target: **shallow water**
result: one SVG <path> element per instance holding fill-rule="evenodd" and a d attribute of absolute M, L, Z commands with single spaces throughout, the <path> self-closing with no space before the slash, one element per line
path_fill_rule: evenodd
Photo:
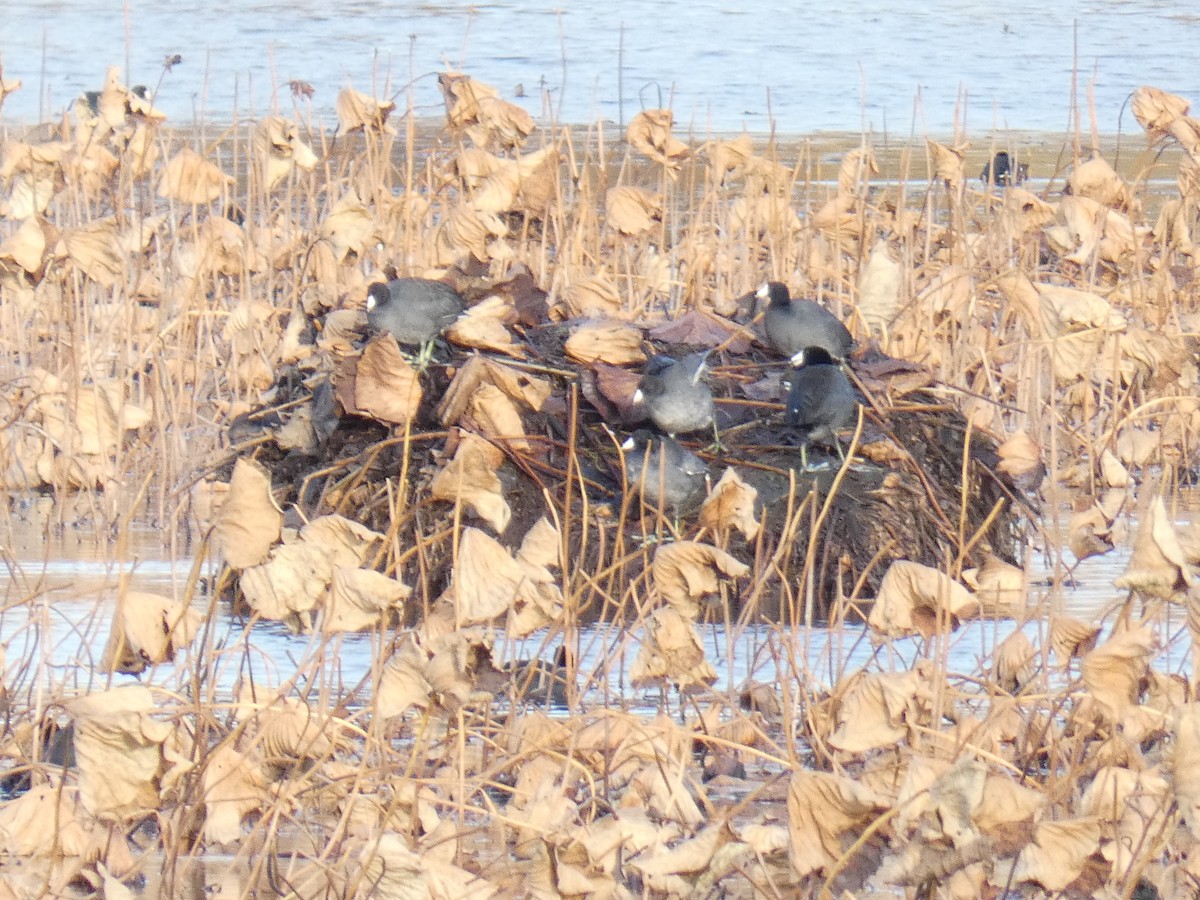
<path fill-rule="evenodd" d="M 129 571 L 132 589 L 179 596 L 194 561 L 183 554 L 172 560 L 155 530 L 133 530 L 128 537 L 125 562 L 115 558 L 115 543 L 86 529 L 56 527 L 54 505 L 46 501 L 16 505 L 0 525 L 6 567 L 0 574 L 0 644 L 5 645 L 6 683 L 19 666 L 37 667 L 44 677 L 33 679 L 71 693 L 136 681 L 173 690 L 191 681 L 194 669 L 187 653 L 139 677 L 98 675 L 95 670 L 108 635 L 118 580 L 123 570 Z M 249 632 L 222 607 L 216 619 L 208 690 L 212 699 L 228 699 L 240 677 L 271 686 L 290 684 L 300 671 L 316 683 L 302 682 L 299 687 L 328 689 L 338 697 L 370 677 L 377 638 L 369 634 L 294 636 L 277 623 L 259 623 Z M 775 629 L 754 626 L 731 634 L 721 625 L 701 626 L 707 657 L 718 671 L 717 690 L 737 690 L 749 680 L 775 681 L 777 659 L 802 659 L 809 680 L 828 685 L 879 655 L 883 669 L 908 668 L 922 652 L 918 641 L 901 640 L 876 650 L 863 627 Z M 1082 561 L 1072 583 L 1053 578 L 1052 554 L 1033 547 L 1029 561 L 1031 621 L 1022 627 L 1036 641 L 1051 612 L 1069 614 L 1088 621 L 1101 617 L 1123 598 L 1111 583 L 1126 567 L 1136 526 L 1131 520 L 1128 541 L 1107 554 Z M 582 679 L 602 664 L 611 675 L 606 685 L 593 688 L 592 701 L 618 700 L 635 708 L 654 708 L 660 696 L 657 690 L 637 691 L 629 686 L 628 672 L 638 651 L 637 635 L 593 628 L 580 634 Z M 946 664 L 950 672 L 977 673 L 993 647 L 1018 626 L 1011 620 L 966 622 L 946 643 Z M 540 633 L 522 642 L 507 642 L 500 634 L 493 650 L 498 662 L 553 654 Z M 1200 509 L 1200 490 L 1181 495 L 1176 519 L 1181 525 L 1194 519 Z M 1172 672 L 1187 664 L 1186 647 L 1163 647 L 1159 665 Z M 1063 562 L 1075 562 L 1066 551 Z"/>
<path fill-rule="evenodd" d="M 129 82 L 157 89 L 157 103 L 178 125 L 293 108 L 286 83 L 300 79 L 315 87 L 314 112 L 331 123 L 335 92 L 346 83 L 406 103 L 403 89 L 412 78 L 417 111 L 434 115 L 441 109 L 434 74 L 454 66 L 498 87 L 509 97 L 523 84 L 527 109 L 575 123 L 606 119 L 625 123 L 640 107 L 672 104 L 682 127 L 697 130 L 805 133 L 822 130 L 945 134 L 958 120 L 972 133 L 994 129 L 1064 130 L 1068 124 L 1077 32 L 1078 99 L 1086 121 L 1087 85 L 1093 79 L 1099 131 L 1138 130 L 1122 103 L 1139 84 L 1152 84 L 1191 98 L 1200 97 L 1200 74 L 1193 55 L 1200 38 L 1200 11 L 1186 0 L 1065 0 L 1054 5 L 1015 0 L 1000 4 L 966 0 L 903 0 L 890 4 L 777 4 L 771 16 L 750 5 L 704 0 L 679 4 L 574 2 L 402 3 L 366 0 L 339 3 L 218 0 L 196 5 L 129 0 L 123 6 L 100 0 L 18 0 L 6 3 L 0 33 L 0 59 L 6 79 L 21 79 L 26 87 L 5 101 L 4 121 L 54 118 L 82 91 L 101 87 L 106 65 L 123 66 Z M 177 53 L 182 64 L 164 74 L 163 59 Z"/>

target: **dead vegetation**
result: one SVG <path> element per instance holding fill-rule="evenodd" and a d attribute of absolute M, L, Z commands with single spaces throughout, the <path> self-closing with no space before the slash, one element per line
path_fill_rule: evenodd
<path fill-rule="evenodd" d="M 1200 536 L 1173 523 L 1174 485 L 1195 467 L 1197 126 L 1182 99 L 1143 87 L 1133 106 L 1150 139 L 1177 147 L 1178 188 L 1149 214 L 1144 172 L 1118 174 L 1101 155 L 1075 158 L 1061 184 L 976 191 L 967 146 L 928 141 L 924 177 L 878 183 L 869 145 L 844 154 L 830 173 L 803 144 L 792 158 L 748 138 L 683 142 L 664 109 L 638 115 L 621 142 L 603 130 L 545 128 L 477 80 L 445 76 L 446 126 L 427 147 L 390 105 L 347 89 L 338 100 L 338 134 L 275 117 L 206 141 L 166 131 L 151 103 L 110 79 L 94 110 L 78 105 L 51 140 L 6 141 L 0 171 L 0 321 L 5 337 L 2 449 L 7 490 L 88 491 L 101 523 L 136 514 L 197 528 L 197 569 L 179 598 L 158 597 L 121 580 L 106 645 L 95 660 L 104 688 L 84 692 L 22 658 L 4 667 L 3 896 L 127 892 L 147 872 L 165 896 L 190 891 L 205 853 L 232 853 L 211 879 L 221 896 L 367 897 L 812 895 L 1027 896 L 1195 896 L 1199 719 L 1188 678 L 1158 655 L 1200 637 Z M 756 347 L 745 296 L 767 277 L 785 280 L 844 316 L 864 349 L 853 364 L 869 401 L 847 465 L 803 473 L 778 421 L 778 368 Z M 712 348 L 724 443 L 705 503 L 677 522 L 624 489 L 614 437 L 629 424 L 629 399 L 651 340 L 659 349 Z M 1129 522 L 1138 534 L 1108 622 L 1068 619 L 1026 575 L 1022 520 L 1037 526 L 1038 489 L 1054 511 L 1071 495 L 1077 509 L 1061 542 L 1075 560 L 1110 551 Z M 416 368 L 388 338 L 360 342 L 367 282 L 388 268 L 451 277 L 470 302 L 432 367 Z M 272 620 L 292 628 L 305 660 L 276 685 L 252 678 L 252 635 Z M 848 641 L 847 617 L 862 616 L 880 650 L 858 669 L 796 625 L 824 618 Z M 946 664 L 953 631 L 971 619 L 1016 619 L 966 673 Z M 371 674 L 357 685 L 325 679 L 344 631 L 372 632 Z M 717 689 L 717 636 L 734 648 L 745 634 L 765 635 L 751 681 Z M 631 710 L 626 681 L 665 690 L 657 717 Z M 515 665 L 509 641 L 540 633 L 546 661 Z M 230 645 L 215 626 L 230 596 L 247 623 Z M 199 575 L 211 544 L 231 573 L 205 592 Z M 1062 558 L 1056 534 L 1037 533 L 1040 545 Z M 571 714 L 533 710 L 539 696 Z"/>

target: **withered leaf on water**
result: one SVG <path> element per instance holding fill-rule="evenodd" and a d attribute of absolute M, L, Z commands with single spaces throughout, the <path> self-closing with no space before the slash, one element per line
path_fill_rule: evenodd
<path fill-rule="evenodd" d="M 255 129 L 253 144 L 263 176 L 263 187 L 269 192 L 296 168 L 311 172 L 318 159 L 310 147 L 301 139 L 297 124 L 280 116 L 268 116 L 258 122 Z"/>
<path fill-rule="evenodd" d="M 1106 641 L 1082 657 L 1081 674 L 1084 683 L 1091 694 L 1107 712 L 1110 721 L 1117 722 L 1136 703 L 1141 682 L 1147 672 L 1149 661 L 1155 647 L 1155 637 L 1147 627 L 1115 633 Z"/>
<path fill-rule="evenodd" d="M 926 142 L 934 164 L 934 177 L 945 182 L 952 191 L 957 191 L 964 183 L 964 173 L 965 153 L 970 144 L 962 144 L 949 146 L 927 138 Z"/>
<path fill-rule="evenodd" d="M 1021 850 L 1013 874 L 1016 882 L 1036 882 L 1050 892 L 1061 891 L 1079 876 L 1087 859 L 1100 848 L 1100 820 L 1089 818 L 1038 823 L 1034 831 L 1032 841 Z"/>
<path fill-rule="evenodd" d="M 153 718 L 154 704 L 150 690 L 140 686 L 127 686 L 85 695 L 66 704 L 68 712 L 75 720 L 75 752 L 80 773 L 79 788 L 84 806 L 95 815 L 110 815 L 121 818 L 143 815 L 159 807 L 158 782 L 166 766 L 162 746 L 174 730 L 168 723 Z"/>
<path fill-rule="evenodd" d="M 631 678 L 635 684 L 651 683 L 664 680 L 683 688 L 713 684 L 718 674 L 705 657 L 702 644 L 690 621 L 671 606 L 658 608 L 646 621 L 642 644 L 631 670 Z"/>
<path fill-rule="evenodd" d="M 186 604 L 158 594 L 127 590 L 119 597 L 109 636 L 100 664 L 101 671 L 138 674 L 150 666 L 173 660 L 175 652 L 191 643 L 203 620 L 200 612 Z"/>
<path fill-rule="evenodd" d="M 332 578 L 331 552 L 319 545 L 302 541 L 276 546 L 262 564 L 241 570 L 240 586 L 247 603 L 258 614 L 267 619 L 281 621 L 297 632 L 307 631 L 312 627 L 314 614 L 326 599 L 328 586 Z"/>
<path fill-rule="evenodd" d="M 390 616 L 399 612 L 412 589 L 401 582 L 375 571 L 347 566 L 340 566 L 334 569 L 327 606 L 321 620 L 321 629 L 325 632 L 353 632 L 377 627 L 381 622 L 386 625 Z"/>
<path fill-rule="evenodd" d="M 639 235 L 649 231 L 662 221 L 663 213 L 663 195 L 652 193 L 644 189 L 630 186 L 619 186 L 609 190 L 606 199 L 606 212 L 608 224 L 623 234 L 631 236 Z"/>
<path fill-rule="evenodd" d="M 908 672 L 876 673 L 857 672 L 837 685 L 840 698 L 834 722 L 836 728 L 828 739 L 831 746 L 848 753 L 861 753 L 880 748 L 893 746 L 904 739 L 927 718 L 926 710 L 932 688 L 930 684 L 931 667 L 923 661 Z"/>
<path fill-rule="evenodd" d="M 1117 588 L 1136 590 L 1145 595 L 1170 600 L 1179 592 L 1191 586 L 1197 580 L 1194 568 L 1186 558 L 1173 524 L 1168 516 L 1162 496 L 1154 496 L 1143 506 L 1139 528 L 1131 557 L 1123 574 L 1113 581 Z"/>
<path fill-rule="evenodd" d="M 216 535 L 217 543 L 227 563 L 234 569 L 243 569 L 263 563 L 272 547 L 280 540 L 283 517 L 271 494 L 270 475 L 261 463 L 241 457 L 235 465 L 229 487 L 216 518 Z"/>
<path fill-rule="evenodd" d="M 691 541 L 678 541 L 661 545 L 654 553 L 652 569 L 655 586 L 663 598 L 682 615 L 693 620 L 700 614 L 698 601 L 706 595 L 714 593 L 719 589 L 720 577 L 737 578 L 746 576 L 750 571 L 749 567 L 726 552 L 712 545 Z"/>
<path fill-rule="evenodd" d="M 224 844 L 238 840 L 242 835 L 241 821 L 269 800 L 268 781 L 258 754 L 239 752 L 227 741 L 215 748 L 207 758 L 202 777 L 203 801 L 205 809 L 205 840 L 211 843 Z"/>
<path fill-rule="evenodd" d="M 461 626 L 487 623 L 508 612 L 520 585 L 527 575 L 522 567 L 499 542 L 479 529 L 465 528 L 460 539 L 456 563 L 454 567 L 448 592 L 454 603 L 457 623 Z"/>
<path fill-rule="evenodd" d="M 515 320 L 515 314 L 507 299 L 500 295 L 493 295 L 474 305 L 458 318 L 446 331 L 446 338 L 463 347 L 500 352 L 518 359 L 523 359 L 526 355 L 524 345 L 516 341 L 506 326 Z"/>
<path fill-rule="evenodd" d="M 867 825 L 888 807 L 889 803 L 875 795 L 874 791 L 850 778 L 828 773 L 799 770 L 794 773 L 789 784 L 787 799 L 789 827 L 791 837 L 790 854 L 793 867 L 800 877 L 824 871 L 841 859 L 846 848 L 856 840 Z"/>
<path fill-rule="evenodd" d="M 868 619 L 869 626 L 884 636 L 895 637 L 919 633 L 926 637 L 945 629 L 955 630 L 962 619 L 972 617 L 978 612 L 978 601 L 960 584 L 938 570 L 906 560 L 897 560 L 890 565 L 882 580 Z"/>
<path fill-rule="evenodd" d="M 1055 654 L 1061 666 L 1067 666 L 1072 657 L 1086 655 L 1095 647 L 1100 633 L 1100 628 L 1067 616 L 1056 616 L 1051 618 L 1049 641 L 1050 648 Z"/>
<path fill-rule="evenodd" d="M 540 411 L 554 388 L 549 380 L 495 360 L 477 354 L 472 356 L 458 371 L 439 404 L 437 414 L 443 425 L 455 425 L 469 408 L 473 398 L 481 385 L 490 384 L 500 389 L 506 397 L 531 410 Z"/>

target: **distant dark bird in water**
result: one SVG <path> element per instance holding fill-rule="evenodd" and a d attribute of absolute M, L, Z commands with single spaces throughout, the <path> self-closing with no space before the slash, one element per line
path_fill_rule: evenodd
<path fill-rule="evenodd" d="M 368 330 L 373 334 L 388 332 L 403 346 L 422 346 L 428 353 L 428 347 L 464 310 L 464 301 L 459 293 L 443 282 L 423 278 L 408 277 L 393 279 L 386 283 L 376 282 L 370 285 L 366 302 Z"/>
<path fill-rule="evenodd" d="M 757 291 L 757 299 L 769 301 L 764 316 L 764 326 L 768 342 L 775 350 L 789 358 L 808 347 L 821 347 L 832 357 L 840 359 L 848 355 L 853 345 L 853 339 L 848 329 L 834 314 L 814 301 L 803 299 L 792 301 L 787 285 L 773 281 L 763 284 Z"/>
<path fill-rule="evenodd" d="M 568 666 L 568 654 L 565 644 L 559 646 L 551 663 L 541 660 L 519 660 L 508 665 L 504 669 L 509 676 L 514 695 L 532 705 L 559 707 L 567 707 L 568 700 L 567 693 L 568 681 L 572 676 Z"/>
<path fill-rule="evenodd" d="M 690 354 L 677 361 L 669 357 L 656 356 L 649 361 L 633 398 L 634 403 L 643 403 L 650 418 L 657 428 L 673 437 L 677 434 L 694 432 L 711 426 L 714 421 L 714 401 L 711 389 L 702 379 L 707 356 L 706 352 Z"/>
<path fill-rule="evenodd" d="M 654 509 L 660 507 L 677 514 L 698 502 L 704 496 L 707 465 L 698 457 L 671 438 L 654 434 L 646 429 L 638 429 L 621 446 L 624 455 L 626 477 L 630 488 L 641 490 L 643 502 Z"/>
<path fill-rule="evenodd" d="M 856 422 L 859 403 L 858 397 L 848 377 L 824 348 L 814 346 L 803 349 L 793 357 L 792 362 L 796 368 L 785 379 L 790 382 L 785 417 L 786 424 L 797 429 L 801 434 L 802 465 L 807 468 L 806 446 L 811 443 L 821 443 L 835 448 L 840 456 L 845 458 L 835 432 L 851 426 Z"/>
<path fill-rule="evenodd" d="M 980 180 L 986 184 L 991 182 L 999 186 L 1017 185 L 1025 181 L 1028 177 L 1029 167 L 1027 163 L 1015 162 L 1006 151 L 998 151 L 990 162 L 986 163 L 980 175 Z"/>

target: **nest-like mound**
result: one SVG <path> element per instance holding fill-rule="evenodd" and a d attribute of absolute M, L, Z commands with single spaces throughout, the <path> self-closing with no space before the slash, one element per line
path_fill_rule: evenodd
<path fill-rule="evenodd" d="M 864 423 L 851 465 L 843 469 L 831 448 L 810 447 L 808 471 L 802 467 L 799 440 L 784 426 L 777 385 L 785 367 L 743 344 L 736 353 L 720 347 L 710 359 L 723 448 L 714 453 L 705 434 L 685 442 L 709 462 L 713 484 L 729 466 L 757 491 L 754 512 L 758 534 L 712 526 L 701 537 L 721 544 L 750 565 L 752 574 L 739 596 L 729 596 L 730 611 L 783 622 L 827 615 L 834 598 L 872 597 L 890 560 L 906 559 L 943 569 L 980 565 L 984 550 L 1014 562 L 1022 542 L 1022 513 L 1028 503 L 997 470 L 996 446 L 988 435 L 968 430 L 964 416 L 932 390 L 929 376 L 896 360 L 861 355 L 852 365 L 866 398 Z M 474 519 L 472 506 L 436 499 L 430 489 L 469 431 L 489 432 L 467 414 L 448 424 L 444 396 L 471 356 L 443 345 L 435 362 L 419 374 L 423 399 L 407 426 L 396 427 L 344 411 L 328 374 L 285 371 L 271 393 L 271 405 L 234 422 L 229 435 L 239 453 L 252 452 L 271 472 L 278 500 L 307 518 L 337 512 L 388 536 L 388 569 L 411 578 L 426 595 L 409 609 L 428 609 L 448 582 L 456 530 Z M 567 531 L 566 551 L 578 616 L 612 618 L 645 590 L 642 574 L 656 542 L 697 534 L 695 509 L 681 515 L 646 508 L 624 483 L 619 439 L 633 423 L 612 421 L 622 415 L 607 398 L 637 381 L 635 371 L 574 364 L 562 351 L 569 326 L 549 325 L 526 330 L 530 361 L 495 360 L 507 370 L 552 386 L 544 404 L 522 413 L 523 441 L 491 438 L 506 515 L 489 523 L 502 542 L 514 548 L 535 521 L 546 515 Z M 296 440 L 298 418 L 309 440 Z"/>

